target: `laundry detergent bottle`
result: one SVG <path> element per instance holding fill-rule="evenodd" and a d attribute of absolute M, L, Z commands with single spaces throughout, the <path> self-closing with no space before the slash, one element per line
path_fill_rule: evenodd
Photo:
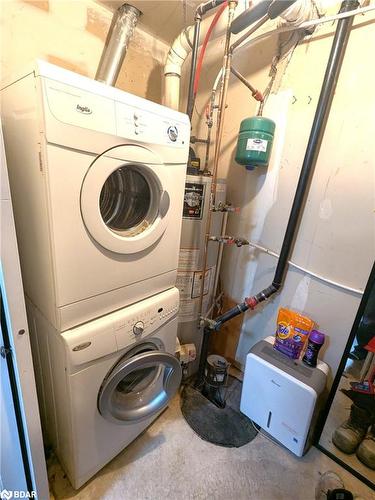
<path fill-rule="evenodd" d="M 325 339 L 325 335 L 317 330 L 312 330 L 309 336 L 306 350 L 302 360 L 304 363 L 312 367 L 316 367 L 317 365 L 318 354 L 320 349 L 324 343 Z"/>

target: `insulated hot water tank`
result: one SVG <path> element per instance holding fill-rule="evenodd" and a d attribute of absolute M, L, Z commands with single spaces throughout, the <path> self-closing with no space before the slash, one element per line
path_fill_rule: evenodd
<path fill-rule="evenodd" d="M 180 291 L 180 301 L 178 335 L 181 344 L 194 343 L 197 351 L 197 357 L 195 361 L 189 364 L 189 374 L 196 372 L 198 368 L 202 336 L 201 331 L 198 327 L 199 313 L 199 301 L 203 271 L 205 236 L 206 224 L 210 206 L 210 200 L 212 177 L 199 175 L 187 175 L 185 187 L 183 216 L 179 260 L 176 286 Z M 207 263 L 205 274 L 204 294 L 202 315 L 205 315 L 212 304 L 214 283 L 219 249 L 219 244 L 215 242 L 209 242 L 208 249 Z M 223 212 L 213 212 L 211 222 L 211 235 L 220 235 L 222 230 Z M 216 188 L 216 205 L 226 202 L 226 184 L 224 180 L 218 178 Z"/>

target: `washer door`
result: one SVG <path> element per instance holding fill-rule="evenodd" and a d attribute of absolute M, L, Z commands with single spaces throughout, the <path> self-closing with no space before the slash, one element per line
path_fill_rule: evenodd
<path fill-rule="evenodd" d="M 105 248 L 115 253 L 126 254 L 136 253 L 147 249 L 161 237 L 167 227 L 170 198 L 168 193 L 164 188 L 162 180 L 155 172 L 151 164 L 141 163 L 137 161 L 123 161 L 107 156 L 101 155 L 92 163 L 83 181 L 81 192 L 81 212 L 84 223 L 92 238 Z M 128 157 L 140 158 L 137 148 L 130 146 L 122 146 L 122 152 Z M 148 150 L 142 157 L 148 160 L 154 159 Z M 138 155 L 132 154 L 134 148 Z"/>
<path fill-rule="evenodd" d="M 101 415 L 105 418 L 118 423 L 132 423 L 144 420 L 161 411 L 175 394 L 181 382 L 182 371 L 179 361 L 172 355 L 158 350 L 157 346 L 150 341 L 137 347 L 127 356 L 120 361 L 107 376 L 102 385 L 98 397 L 98 408 Z"/>

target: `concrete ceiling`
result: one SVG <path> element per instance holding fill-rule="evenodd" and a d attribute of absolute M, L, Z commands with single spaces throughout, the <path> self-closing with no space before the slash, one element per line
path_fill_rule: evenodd
<path fill-rule="evenodd" d="M 124 3 L 128 3 L 139 9 L 142 13 L 139 23 L 143 29 L 152 35 L 165 42 L 170 45 L 175 38 L 181 31 L 185 25 L 189 25 L 193 23 L 194 13 L 196 7 L 202 0 L 130 0 L 125 2 L 124 0 L 96 0 L 101 4 L 113 11 Z"/>

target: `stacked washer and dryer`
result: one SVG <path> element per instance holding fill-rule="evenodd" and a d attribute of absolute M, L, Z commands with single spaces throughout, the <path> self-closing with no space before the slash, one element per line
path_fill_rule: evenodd
<path fill-rule="evenodd" d="M 20 75 L 2 89 L 2 111 L 4 135 L 20 251 L 42 418 L 47 435 L 74 487 L 81 486 L 146 428 L 167 405 L 180 383 L 181 369 L 175 354 L 179 294 L 175 287 L 179 248 L 183 199 L 190 130 L 188 116 L 44 62 L 38 61 L 30 70 Z"/>

